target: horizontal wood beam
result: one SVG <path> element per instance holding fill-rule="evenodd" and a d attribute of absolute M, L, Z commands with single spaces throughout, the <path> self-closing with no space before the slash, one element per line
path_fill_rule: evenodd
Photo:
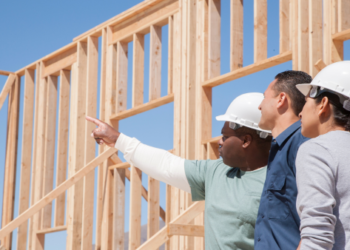
<path fill-rule="evenodd" d="M 130 168 L 130 164 L 127 162 L 121 162 L 123 163 L 114 164 L 116 165 L 111 165 L 109 168 L 109 170 L 120 169 L 125 169 Z"/>
<path fill-rule="evenodd" d="M 266 59 L 245 67 L 235 70 L 231 72 L 211 79 L 206 81 L 201 85 L 204 87 L 214 87 L 228 82 L 260 71 L 286 62 L 292 60 L 292 52 L 288 51 L 273 57 Z"/>
<path fill-rule="evenodd" d="M 149 1 L 144 1 L 137 5 L 125 11 L 120 14 L 89 30 L 78 36 L 73 39 L 74 42 L 84 39 L 85 39 L 89 36 L 97 33 L 108 26 L 117 24 L 123 22 L 132 17 L 141 13 L 142 13 L 153 6 L 158 4 L 164 0 L 147 0 Z"/>
<path fill-rule="evenodd" d="M 170 94 L 170 95 L 165 96 L 155 100 L 149 102 L 138 106 L 128 110 L 120 112 L 120 113 L 113 115 L 110 118 L 110 120 L 120 120 L 139 114 L 150 110 L 166 104 L 170 103 L 174 101 L 174 94 Z"/>
<path fill-rule="evenodd" d="M 15 74 L 15 73 L 7 71 L 1 70 L 0 71 L 0 75 L 9 76 L 11 74 Z"/>
<path fill-rule="evenodd" d="M 43 61 L 47 61 L 53 58 L 58 56 L 63 53 L 75 47 L 76 49 L 77 45 L 77 42 L 73 42 L 59 49 L 44 57 L 34 62 L 15 72 L 17 75 L 22 76 L 24 75 L 26 69 L 36 69 L 36 65 L 41 62 Z"/>
<path fill-rule="evenodd" d="M 212 139 L 202 141 L 202 144 L 213 143 L 218 143 L 218 141 L 223 137 L 221 136 L 216 136 L 218 137 L 210 138 Z"/>
<path fill-rule="evenodd" d="M 50 75 L 54 75 L 59 76 L 60 74 L 60 70 L 66 69 L 71 66 L 71 65 L 77 61 L 77 47 L 73 47 L 47 60 L 43 61 L 44 65 L 43 71 L 42 73 L 42 77 L 45 77 Z"/>
<path fill-rule="evenodd" d="M 205 206 L 205 202 L 203 201 L 199 201 L 201 202 L 196 202 L 194 203 L 187 209 L 181 214 L 175 218 L 169 223 L 171 224 L 187 224 L 191 221 L 197 216 L 204 211 Z M 155 249 L 159 247 L 166 241 L 169 239 L 168 232 L 168 225 L 167 225 L 160 230 L 152 237 L 137 249 L 138 250 L 142 250 Z"/>
<path fill-rule="evenodd" d="M 109 44 L 113 44 L 119 41 L 126 42 L 131 42 L 133 39 L 133 34 L 136 33 L 142 34 L 146 34 L 150 32 L 150 26 L 154 25 L 159 26 L 163 26 L 168 24 L 168 18 L 179 10 L 179 1 L 164 1 L 164 2 L 155 7 L 150 9 L 146 12 L 135 16 L 126 22 L 121 23 L 112 27 L 112 38 Z"/>
<path fill-rule="evenodd" d="M 1 92 L 0 97 L 0 111 L 1 109 L 3 104 L 6 99 L 7 96 L 10 91 L 13 84 L 15 82 L 16 76 L 12 74 L 10 74 Z"/>
<path fill-rule="evenodd" d="M 58 232 L 67 230 L 67 226 L 56 226 L 58 227 L 44 229 L 42 230 L 37 231 L 37 234 L 45 234 Z"/>
<path fill-rule="evenodd" d="M 36 203 L 20 215 L 14 220 L 5 226 L 0 230 L 0 239 L 1 239 L 10 233 L 20 225 L 56 198 L 61 194 L 80 180 L 89 173 L 97 166 L 99 165 L 118 150 L 114 148 L 110 148 L 104 152 L 89 163 L 75 174 L 60 185 L 55 189 L 49 193 Z"/>
<path fill-rule="evenodd" d="M 349 29 L 336 33 L 332 36 L 333 40 L 342 41 L 350 40 L 350 29 Z"/>
<path fill-rule="evenodd" d="M 200 237 L 204 237 L 204 226 L 197 225 L 193 225 L 175 224 L 169 224 L 168 227 L 168 235 L 170 236 L 174 235 L 191 236 Z"/>

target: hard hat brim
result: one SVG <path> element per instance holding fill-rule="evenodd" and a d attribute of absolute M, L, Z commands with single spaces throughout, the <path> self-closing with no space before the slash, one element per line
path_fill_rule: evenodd
<path fill-rule="evenodd" d="M 260 127 L 256 127 L 248 125 L 239 121 L 240 120 L 234 120 L 227 115 L 225 114 L 223 115 L 216 116 L 216 120 L 218 121 L 233 122 L 248 128 L 250 128 L 254 130 L 262 132 L 267 132 L 265 133 L 271 134 L 271 131 L 261 129 Z"/>
<path fill-rule="evenodd" d="M 304 84 L 297 84 L 296 87 L 304 96 L 307 96 L 308 95 L 310 90 L 313 86 L 312 84 L 308 83 Z"/>

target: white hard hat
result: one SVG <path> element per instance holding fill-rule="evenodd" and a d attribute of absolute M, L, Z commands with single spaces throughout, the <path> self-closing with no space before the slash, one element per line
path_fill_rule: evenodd
<path fill-rule="evenodd" d="M 340 97 L 340 100 L 346 110 L 350 110 L 350 61 L 341 61 L 329 65 L 320 71 L 316 76 L 311 83 L 304 84 L 300 84 L 296 85 L 296 86 L 303 95 L 307 96 L 309 93 L 312 87 L 318 87 L 322 90 L 326 89 L 336 94 Z"/>
<path fill-rule="evenodd" d="M 242 126 L 247 127 L 253 129 L 257 131 L 261 138 L 265 138 L 272 133 L 270 131 L 261 129 L 258 125 L 261 117 L 261 113 L 258 108 L 260 104 L 264 98 L 263 94 L 259 93 L 248 93 L 241 95 L 236 98 L 232 101 L 225 114 L 216 117 L 216 120 L 221 121 L 225 121 L 230 122 L 230 129 L 236 129 Z"/>

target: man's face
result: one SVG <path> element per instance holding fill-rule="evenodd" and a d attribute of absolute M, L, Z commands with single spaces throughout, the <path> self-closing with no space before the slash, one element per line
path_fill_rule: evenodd
<path fill-rule="evenodd" d="M 242 140 L 238 137 L 236 135 L 235 131 L 230 128 L 229 127 L 229 122 L 225 122 L 225 124 L 222 129 L 222 133 L 223 137 L 220 139 L 219 144 L 219 152 L 221 157 L 222 157 L 224 164 L 225 164 L 231 167 L 238 167 L 240 163 L 244 157 L 242 145 Z"/>
<path fill-rule="evenodd" d="M 266 130 L 272 130 L 274 126 L 277 115 L 278 114 L 277 109 L 278 96 L 273 88 L 273 87 L 277 80 L 275 79 L 276 80 L 272 81 L 264 93 L 264 98 L 260 105 L 259 106 L 259 111 L 260 109 L 262 115 L 259 123 L 259 127 Z"/>

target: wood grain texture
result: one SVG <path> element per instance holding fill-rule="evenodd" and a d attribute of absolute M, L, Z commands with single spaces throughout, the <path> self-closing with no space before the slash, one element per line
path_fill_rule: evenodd
<path fill-rule="evenodd" d="M 144 35 L 135 33 L 133 37 L 133 75 L 132 96 L 132 107 L 135 107 L 143 104 L 144 84 Z"/>
<path fill-rule="evenodd" d="M 231 0 L 231 6 L 230 4 L 231 12 L 230 21 L 231 25 L 230 36 L 230 70 L 232 71 L 243 67 L 243 0 Z"/>
<path fill-rule="evenodd" d="M 23 213 L 29 206 L 30 190 L 31 167 L 33 130 L 34 101 L 34 96 L 35 86 L 34 82 L 35 72 L 34 70 L 26 70 L 25 75 L 24 97 L 23 116 L 22 139 L 22 153 L 20 173 L 20 181 L 19 214 Z M 27 241 L 28 225 L 28 221 L 19 226 L 17 234 L 17 250 L 26 250 Z"/>
<path fill-rule="evenodd" d="M 46 108 L 45 139 L 44 162 L 43 187 L 43 196 L 49 193 L 53 188 L 54 163 L 55 151 L 55 139 L 56 121 L 57 99 L 57 76 L 48 76 L 47 85 L 47 97 Z M 52 203 L 50 203 L 43 209 L 42 218 L 42 224 L 41 229 L 51 228 L 52 210 Z"/>
<path fill-rule="evenodd" d="M 152 25 L 151 27 L 150 34 L 150 62 L 149 66 L 150 70 L 149 77 L 149 101 L 152 101 L 161 97 L 161 60 L 162 42 L 161 37 L 162 39 L 162 32 L 161 27 Z"/>
<path fill-rule="evenodd" d="M 56 187 L 62 183 L 66 180 L 67 165 L 68 147 L 68 140 L 69 118 L 69 105 L 70 83 L 70 71 L 65 70 L 61 70 L 60 74 L 59 95 L 59 107 L 58 130 L 57 152 L 56 175 Z M 56 198 L 55 204 L 55 208 L 54 223 L 55 227 L 62 226 L 64 225 L 65 205 L 65 193 Z"/>
<path fill-rule="evenodd" d="M 15 76 L 14 82 L 11 87 L 9 93 L 8 107 L 7 128 L 6 148 L 5 163 L 4 187 L 3 196 L 2 223 L 3 228 L 10 223 L 13 218 L 14 214 L 14 204 L 15 196 L 16 176 L 17 152 L 18 133 L 20 93 L 20 80 L 19 76 Z M 0 236 L 1 243 L 6 249 L 10 249 L 12 242 L 12 233 L 9 232 Z"/>

